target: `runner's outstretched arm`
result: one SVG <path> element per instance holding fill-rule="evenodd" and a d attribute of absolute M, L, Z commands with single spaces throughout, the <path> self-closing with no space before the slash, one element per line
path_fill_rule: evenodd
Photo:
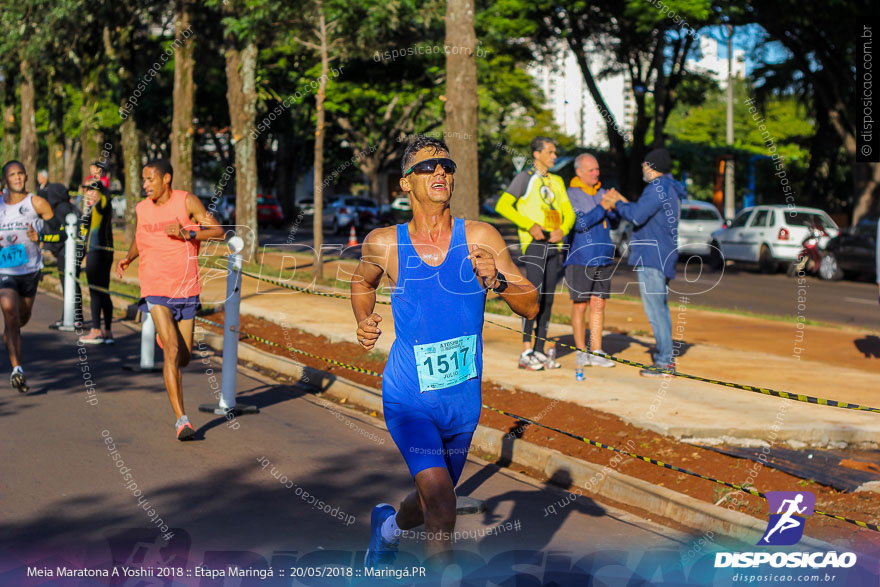
<path fill-rule="evenodd" d="M 509 286 L 499 295 L 515 313 L 528 319 L 535 319 L 539 310 L 537 290 L 520 272 L 511 259 L 503 238 L 497 230 L 489 224 L 481 222 L 473 222 L 473 230 L 468 232 L 468 240 L 471 251 L 471 256 L 474 269 L 478 276 L 484 279 L 484 287 L 491 289 L 499 287 L 500 280 L 495 279 L 496 272 L 502 274 Z M 476 245 L 479 251 L 473 250 Z"/>
<path fill-rule="evenodd" d="M 139 255 L 136 239 L 134 239 L 131 244 L 129 251 L 125 257 L 118 262 L 117 267 L 117 277 L 121 279 L 124 272 L 134 259 L 136 259 Z"/>
<path fill-rule="evenodd" d="M 387 264 L 388 247 L 381 243 L 383 239 L 383 229 L 378 229 L 371 232 L 363 241 L 361 261 L 352 275 L 350 283 L 351 293 L 351 304 L 357 324 L 356 336 L 358 341 L 365 349 L 370 350 L 374 347 L 381 333 L 378 323 L 382 321 L 382 317 L 374 312 L 376 297 L 376 290 L 379 286 Z"/>

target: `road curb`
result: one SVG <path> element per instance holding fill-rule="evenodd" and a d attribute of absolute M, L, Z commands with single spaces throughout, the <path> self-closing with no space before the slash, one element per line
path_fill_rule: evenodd
<path fill-rule="evenodd" d="M 595 495 L 639 508 L 644 511 L 676 522 L 698 532 L 719 534 L 747 544 L 756 544 L 766 529 L 766 521 L 710 504 L 697 499 L 616 471 L 610 466 L 603 466 L 566 455 L 557 450 L 541 446 L 514 437 L 503 431 L 479 425 L 472 439 L 471 450 L 490 461 L 507 466 L 513 464 L 543 474 L 549 479 L 570 479 L 570 492 L 576 495 Z M 298 380 L 302 384 L 333 397 L 378 413 L 382 413 L 382 399 L 379 391 L 324 371 L 303 365 L 292 359 L 277 356 L 242 342 L 239 345 L 239 359 Z M 196 327 L 196 341 L 204 340 L 205 345 L 222 352 L 222 335 Z M 832 545 L 805 536 L 800 542 L 803 546 L 831 550 Z"/>

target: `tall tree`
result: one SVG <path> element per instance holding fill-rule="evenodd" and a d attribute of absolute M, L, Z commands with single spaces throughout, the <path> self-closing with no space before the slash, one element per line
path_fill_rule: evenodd
<path fill-rule="evenodd" d="M 193 112 L 195 89 L 193 78 L 194 59 L 193 61 L 194 47 L 190 41 L 193 5 L 191 0 L 178 0 L 175 27 L 176 42 L 181 44 L 175 49 L 174 68 L 174 85 L 173 102 L 174 108 L 171 139 L 171 162 L 174 169 L 175 184 L 177 188 L 192 192 L 193 188 L 193 141 L 194 137 Z"/>
<path fill-rule="evenodd" d="M 827 122 L 836 134 L 851 163 L 855 192 L 851 205 L 854 223 L 867 214 L 880 208 L 880 163 L 857 163 L 856 123 L 858 119 L 857 109 L 861 104 L 855 92 L 863 86 L 853 83 L 856 75 L 856 60 L 861 57 L 856 45 L 862 42 L 858 34 L 862 29 L 862 19 L 875 11 L 874 5 L 866 0 L 836 0 L 819 4 L 802 3 L 791 0 L 769 3 L 745 1 L 746 18 L 758 23 L 769 33 L 772 39 L 780 42 L 789 50 L 791 60 L 799 73 L 809 84 L 815 111 L 824 110 L 819 119 L 827 115 Z M 816 26 L 816 22 L 823 22 L 822 26 Z"/>
<path fill-rule="evenodd" d="M 256 212 L 256 203 L 258 183 L 255 142 L 249 137 L 254 129 L 258 96 L 256 82 L 258 59 L 257 38 L 266 42 L 270 39 L 266 25 L 275 17 L 272 13 L 273 6 L 269 0 L 224 0 L 221 5 L 224 27 L 224 50 L 227 85 L 226 95 L 229 109 L 232 137 L 235 153 L 236 183 L 236 224 L 245 242 L 244 257 L 253 259 L 258 246 L 258 230 Z M 214 5 L 220 4 L 219 0 L 214 0 Z"/>
<path fill-rule="evenodd" d="M 588 4 L 580 0 L 561 2 L 546 0 L 498 3 L 491 10 L 500 18 L 496 24 L 524 43 L 535 43 L 548 56 L 559 52 L 561 40 L 575 56 L 589 92 L 604 120 L 615 170 L 624 192 L 635 193 L 641 185 L 640 165 L 646 150 L 646 139 L 653 123 L 654 145 L 661 145 L 664 139 L 663 124 L 676 103 L 676 90 L 686 75 L 686 61 L 694 42 L 692 31 L 714 21 L 710 0 L 670 0 L 663 4 L 688 23 L 688 30 L 659 10 L 649 9 L 640 0 L 606 0 Z M 631 88 L 636 108 L 631 134 L 627 132 L 625 122 L 615 118 L 599 88 L 598 81 L 610 73 L 623 73 Z M 610 56 L 609 64 L 598 66 L 592 55 Z M 659 104 L 659 112 L 652 116 L 651 108 Z M 648 93 L 653 94 L 653 100 L 648 100 Z"/>
<path fill-rule="evenodd" d="M 118 109 L 118 116 L 121 120 L 119 126 L 121 138 L 122 160 L 121 175 L 124 181 L 126 205 L 125 212 L 125 240 L 130 242 L 134 238 L 136 227 L 135 207 L 141 198 L 141 180 L 140 139 L 137 125 L 136 108 L 129 101 L 136 96 L 135 71 L 139 68 L 138 57 L 143 51 L 143 30 L 150 19 L 129 1 L 121 1 L 114 4 L 112 17 L 115 27 L 104 27 L 104 49 L 111 66 L 109 70 L 113 86 L 119 90 L 115 98 Z"/>
<path fill-rule="evenodd" d="M 36 185 L 38 149 L 37 132 L 36 133 L 34 72 L 30 57 L 22 57 L 20 68 L 21 74 L 20 96 L 21 102 L 21 123 L 20 158 L 28 173 L 26 188 L 29 191 L 36 191 Z"/>
<path fill-rule="evenodd" d="M 16 87 L 17 73 L 13 68 L 14 66 L 7 61 L 2 70 L 2 81 L 0 81 L 0 86 L 2 86 L 2 113 L 3 121 L 2 158 L 4 162 L 18 157 L 17 132 L 16 105 Z"/>
<path fill-rule="evenodd" d="M 316 279 L 323 279 L 323 195 L 324 179 L 323 175 L 324 143 L 326 134 L 324 105 L 331 60 L 338 56 L 330 56 L 331 49 L 339 44 L 340 39 L 334 38 L 338 23 L 334 21 L 328 22 L 322 0 L 315 0 L 314 13 L 311 19 L 311 32 L 315 41 L 297 38 L 298 42 L 319 54 L 321 66 L 316 97 L 316 121 L 314 155 L 313 201 L 314 205 L 313 226 L 315 257 L 313 272 Z"/>
<path fill-rule="evenodd" d="M 478 129 L 478 108 L 476 51 L 477 43 L 474 20 L 474 0 L 447 0 L 446 23 L 446 46 L 453 48 L 446 56 L 446 100 L 445 105 L 446 117 L 445 130 L 446 142 L 454 156 L 457 164 L 456 177 L 456 196 L 451 202 L 453 214 L 476 220 L 479 214 Z"/>

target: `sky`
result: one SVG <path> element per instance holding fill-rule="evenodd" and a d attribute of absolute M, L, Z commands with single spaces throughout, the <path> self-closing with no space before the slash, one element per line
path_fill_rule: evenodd
<path fill-rule="evenodd" d="M 754 69 L 763 63 L 777 63 L 783 61 L 787 55 L 787 51 L 782 44 L 776 41 L 764 45 L 760 51 L 756 51 L 757 45 L 766 37 L 767 33 L 760 25 L 753 24 L 737 27 L 734 31 L 734 51 L 741 50 L 745 52 L 746 75 L 750 75 Z M 715 26 L 699 30 L 701 35 L 707 35 L 719 40 L 719 58 L 727 59 L 727 27 Z"/>

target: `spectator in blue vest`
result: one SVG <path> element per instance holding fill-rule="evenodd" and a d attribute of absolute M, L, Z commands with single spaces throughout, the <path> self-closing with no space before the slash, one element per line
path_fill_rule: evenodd
<path fill-rule="evenodd" d="M 571 180 L 567 193 L 575 212 L 576 218 L 570 241 L 570 252 L 564 264 L 566 281 L 572 302 L 571 320 L 575 342 L 578 349 L 586 348 L 585 315 L 588 305 L 590 309 L 590 349 L 594 352 L 602 353 L 602 338 L 605 304 L 610 295 L 610 289 L 614 248 L 610 233 L 619 221 L 619 217 L 609 202 L 602 201 L 607 189 L 601 187 L 599 163 L 593 155 L 584 152 L 576 158 L 574 164 L 576 176 Z M 615 363 L 607 359 L 578 350 L 576 354 L 576 380 L 583 380 L 583 366 L 614 367 Z"/>

